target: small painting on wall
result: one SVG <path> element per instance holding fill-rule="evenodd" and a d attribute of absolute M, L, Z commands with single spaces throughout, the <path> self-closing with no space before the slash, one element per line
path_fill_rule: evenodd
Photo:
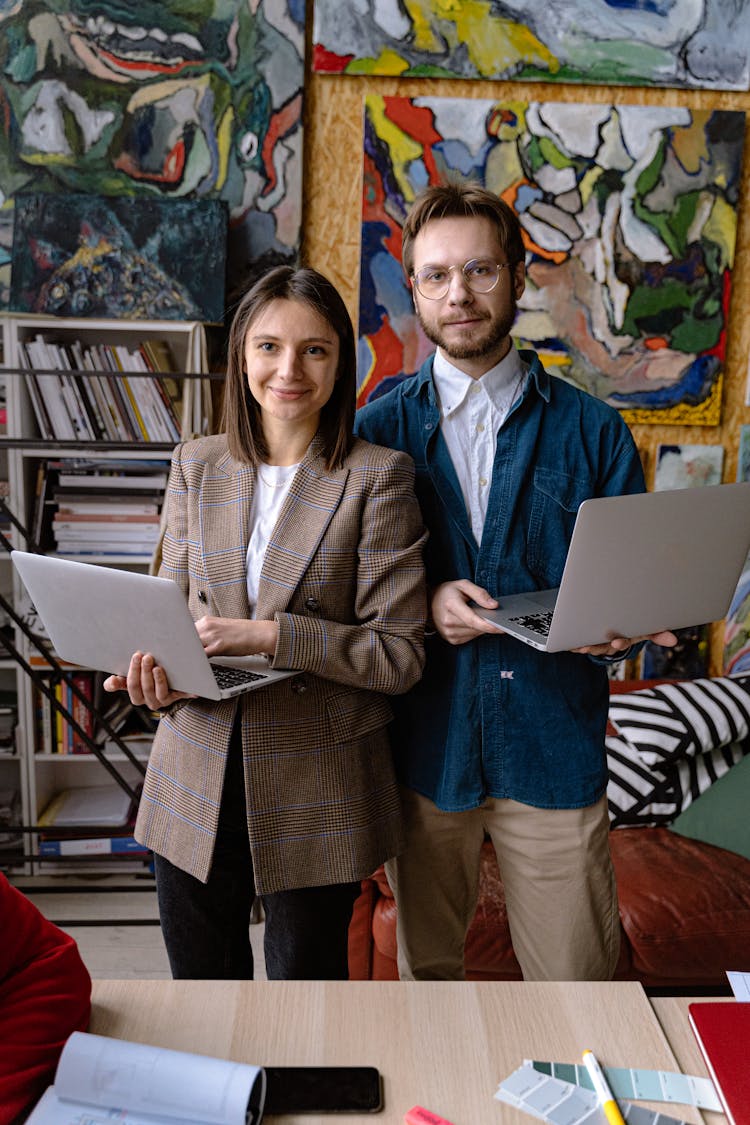
<path fill-rule="evenodd" d="M 224 315 L 227 216 L 225 204 L 217 200 L 170 200 L 139 198 L 106 198 L 83 195 L 17 195 L 15 205 L 10 303 L 12 310 L 58 316 L 220 322 Z"/>
<path fill-rule="evenodd" d="M 519 215 L 526 247 L 526 286 L 512 333 L 518 345 L 534 347 L 547 369 L 618 407 L 628 422 L 716 425 L 720 420 L 722 376 L 735 245 L 744 113 L 684 107 L 565 103 L 368 95 L 365 99 L 363 207 L 360 290 L 359 403 L 384 392 L 404 375 L 414 373 L 433 349 L 421 330 L 400 261 L 402 225 L 419 190 L 447 179 L 476 180 L 505 200 Z"/>
<path fill-rule="evenodd" d="M 749 556 L 732 600 L 729 611 L 725 620 L 723 670 L 726 675 L 750 673 L 750 558 Z"/>
<path fill-rule="evenodd" d="M 717 445 L 678 445 L 660 444 L 657 449 L 657 460 L 654 486 L 655 490 L 663 490 L 715 485 L 721 484 L 724 454 L 723 446 Z"/>
<path fill-rule="evenodd" d="M 674 630 L 678 640 L 676 646 L 665 648 L 646 641 L 642 652 L 641 677 L 645 679 L 694 679 L 708 674 L 710 653 L 710 636 L 708 624 Z"/>
<path fill-rule="evenodd" d="M 741 425 L 740 430 L 737 470 L 737 482 L 750 481 L 750 425 Z"/>
<path fill-rule="evenodd" d="M 313 36 L 315 70 L 323 73 L 601 83 L 745 90 L 750 86 L 750 3 L 746 0 L 642 0 L 509 0 L 499 5 L 480 0 L 426 0 L 401 4 L 379 0 L 362 0 L 346 5 L 337 0 L 315 0 Z"/>

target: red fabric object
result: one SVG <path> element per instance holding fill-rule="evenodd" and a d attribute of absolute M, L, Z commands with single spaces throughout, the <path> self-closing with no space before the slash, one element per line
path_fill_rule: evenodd
<path fill-rule="evenodd" d="M 29 1109 L 51 1082 L 63 1046 L 72 1031 L 87 1029 L 90 1013 L 91 982 L 74 940 L 46 919 L 26 897 L 0 874 L 0 1125 L 9 1125 L 25 1110 Z"/>

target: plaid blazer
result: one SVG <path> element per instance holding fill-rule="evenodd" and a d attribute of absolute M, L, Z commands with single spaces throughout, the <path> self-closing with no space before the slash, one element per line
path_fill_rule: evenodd
<path fill-rule="evenodd" d="M 386 733 L 392 710 L 386 696 L 407 691 L 421 676 L 426 599 L 422 553 L 425 534 L 413 489 L 414 465 L 407 455 L 357 440 L 342 469 L 327 471 L 316 437 L 294 477 L 267 550 L 260 578 L 256 618 L 277 620 L 280 629 L 274 667 L 301 669 L 297 676 L 226 701 L 191 700 L 179 703 L 161 718 L 150 758 L 135 830 L 137 840 L 204 882 L 210 871 L 228 748 L 236 711 L 240 707 L 249 838 L 258 893 L 364 879 L 401 845 L 400 808 Z M 256 470 L 231 458 L 224 434 L 178 445 L 173 457 L 160 573 L 183 587 L 194 620 L 207 613 L 234 618 L 248 617 L 246 557 Z"/>

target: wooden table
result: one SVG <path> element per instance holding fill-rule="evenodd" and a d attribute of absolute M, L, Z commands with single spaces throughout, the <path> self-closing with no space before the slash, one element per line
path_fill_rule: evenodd
<path fill-rule="evenodd" d="M 405 1111 L 417 1103 L 459 1125 L 528 1125 L 532 1118 L 493 1099 L 496 1088 L 525 1058 L 577 1062 L 587 1046 L 606 1064 L 677 1070 L 679 1066 L 652 1006 L 638 983 L 536 983 L 270 982 L 114 981 L 94 980 L 91 1032 L 263 1065 L 377 1065 L 384 1078 L 385 1109 L 378 1116 L 346 1115 L 347 1125 L 401 1125 Z M 331 1117 L 308 1115 L 273 1119 L 303 1125 L 331 1125 Z M 686 1121 L 701 1122 L 699 1112 L 687 1108 L 681 1112 Z"/>

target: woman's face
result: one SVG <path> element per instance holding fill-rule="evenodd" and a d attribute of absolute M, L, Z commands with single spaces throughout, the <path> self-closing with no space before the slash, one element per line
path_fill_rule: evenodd
<path fill-rule="evenodd" d="M 304 302 L 286 299 L 275 299 L 250 324 L 245 337 L 244 350 L 245 368 L 249 390 L 260 407 L 264 425 L 272 421 L 313 431 L 317 429 L 320 413 L 332 394 L 336 380 L 339 356 L 339 342 L 337 334 L 329 322 Z"/>

